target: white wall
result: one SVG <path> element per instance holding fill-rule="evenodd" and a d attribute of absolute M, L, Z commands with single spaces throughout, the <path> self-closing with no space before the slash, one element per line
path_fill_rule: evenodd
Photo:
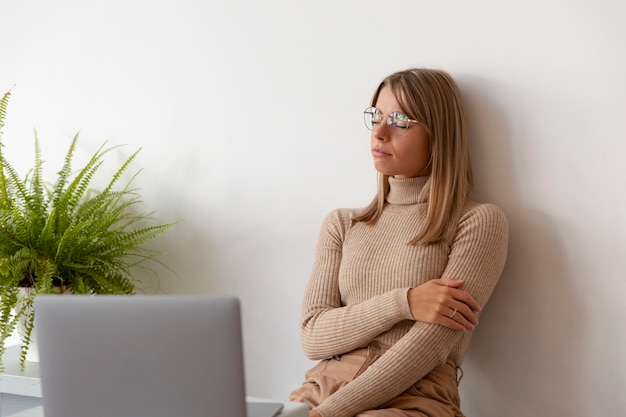
<path fill-rule="evenodd" d="M 626 27 L 622 24 L 626 3 L 620 0 L 440 1 L 354 1 L 112 0 L 105 2 L 22 0 L 0 0 L 0 90 L 14 86 L 4 141 L 12 161 L 24 170 L 32 164 L 32 127 L 37 127 L 50 175 L 59 167 L 71 135 L 81 129 L 80 157 L 91 153 L 106 139 L 112 144 L 127 144 L 119 158 L 142 146 L 136 167 L 144 169 L 137 182 L 160 221 L 185 220 L 153 245 L 170 253 L 163 259 L 176 273 L 160 271 L 160 290 L 169 293 L 231 293 L 242 297 L 249 394 L 284 399 L 310 365 L 301 352 L 297 331 L 301 296 L 310 268 L 318 227 L 325 213 L 336 206 L 362 206 L 373 196 L 376 180 L 360 115 L 379 79 L 393 71 L 415 65 L 447 68 L 458 80 L 466 97 L 473 137 L 472 151 L 480 196 L 504 207 L 511 224 L 510 256 L 503 278 L 485 312 L 464 366 L 463 407 L 469 417 L 622 415 L 626 407 L 625 269 L 626 223 L 623 214 L 625 203 Z"/>

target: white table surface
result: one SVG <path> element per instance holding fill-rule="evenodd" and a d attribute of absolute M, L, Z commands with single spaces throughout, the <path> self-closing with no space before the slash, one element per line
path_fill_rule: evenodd
<path fill-rule="evenodd" d="M 0 393 L 17 395 L 41 398 L 41 384 L 39 376 L 39 367 L 38 363 L 32 362 L 25 362 L 25 371 L 21 371 L 19 363 L 20 347 L 18 343 L 11 343 L 11 340 L 8 340 L 6 346 L 7 346 L 3 362 L 5 368 L 4 372 L 0 375 Z"/>

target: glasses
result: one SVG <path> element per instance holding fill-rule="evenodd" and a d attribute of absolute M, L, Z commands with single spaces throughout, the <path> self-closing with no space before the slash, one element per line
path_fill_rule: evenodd
<path fill-rule="evenodd" d="M 399 112 L 393 112 L 386 116 L 375 107 L 369 107 L 364 110 L 364 119 L 366 127 L 371 131 L 375 130 L 385 117 L 386 119 L 386 123 L 390 130 L 392 135 L 397 136 L 403 135 L 406 131 L 410 123 L 420 123 L 416 120 L 411 119 L 406 115 Z"/>

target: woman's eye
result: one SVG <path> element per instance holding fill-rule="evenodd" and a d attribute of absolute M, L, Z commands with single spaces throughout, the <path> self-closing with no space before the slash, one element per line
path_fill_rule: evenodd
<path fill-rule="evenodd" d="M 394 124 L 399 127 L 403 128 L 407 126 L 409 122 L 408 123 L 409 118 L 405 115 L 401 113 L 397 113 L 395 114 L 394 115 Z"/>

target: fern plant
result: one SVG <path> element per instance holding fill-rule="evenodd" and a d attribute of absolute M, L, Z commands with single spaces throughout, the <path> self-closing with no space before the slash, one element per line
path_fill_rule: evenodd
<path fill-rule="evenodd" d="M 33 299 L 40 294 L 62 293 L 81 294 L 133 294 L 135 289 L 131 269 L 148 260 L 156 261 L 161 252 L 146 248 L 143 244 L 164 232 L 176 223 L 151 225 L 153 213 L 141 210 L 142 203 L 137 189 L 131 186 L 136 174 L 121 189 L 116 187 L 140 150 L 135 151 L 117 170 L 102 191 L 93 191 L 90 185 L 104 161 L 105 155 L 116 147 L 106 147 L 106 141 L 80 170 L 72 171 L 72 161 L 78 135 L 73 137 L 55 182 L 51 184 L 44 181 L 43 163 L 39 141 L 35 132 L 35 165 L 25 177 L 21 178 L 2 152 L 2 133 L 10 94 L 9 90 L 0 101 L 0 370 L 3 370 L 2 357 L 5 351 L 5 341 L 22 322 L 20 364 L 23 370 L 31 340 L 34 321 Z"/>

